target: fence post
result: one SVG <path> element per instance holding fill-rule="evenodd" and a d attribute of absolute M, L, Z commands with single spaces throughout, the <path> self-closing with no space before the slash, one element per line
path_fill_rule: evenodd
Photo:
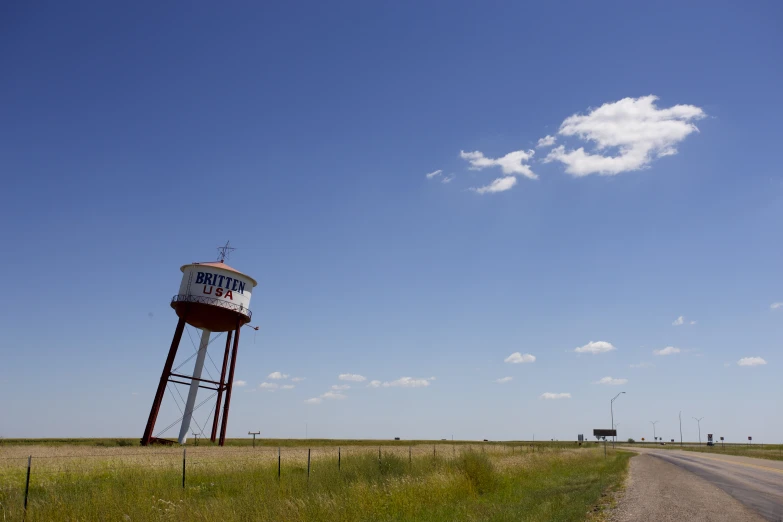
<path fill-rule="evenodd" d="M 28 500 L 29 486 L 31 470 L 31 462 L 32 456 L 28 456 L 28 462 L 26 478 L 26 482 L 24 498 L 24 511 L 26 515 L 27 510 Z"/>
<path fill-rule="evenodd" d="M 433 458 L 437 457 L 436 456 L 436 447 L 434 443 L 433 448 Z"/>
<path fill-rule="evenodd" d="M 312 449 L 308 448 L 308 452 L 307 471 L 307 477 L 309 482 L 310 475 L 310 471 L 311 463 L 310 465 L 311 459 L 311 450 Z"/>
<path fill-rule="evenodd" d="M 409 469 L 412 465 L 412 450 L 410 445 L 409 448 Z"/>
<path fill-rule="evenodd" d="M 342 470 L 341 469 L 341 449 L 342 448 L 338 447 L 338 471 Z"/>
<path fill-rule="evenodd" d="M 381 448 L 379 445 L 378 456 L 378 460 L 380 466 L 381 463 Z"/>
<path fill-rule="evenodd" d="M 280 480 L 281 476 L 281 450 L 279 446 L 278 451 L 278 481 Z"/>
<path fill-rule="evenodd" d="M 186 472 L 186 448 L 183 448 L 183 457 L 182 478 L 182 486 L 183 490 L 185 488 Z"/>

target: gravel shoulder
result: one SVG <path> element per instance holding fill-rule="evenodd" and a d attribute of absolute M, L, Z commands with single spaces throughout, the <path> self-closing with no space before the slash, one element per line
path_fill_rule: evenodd
<path fill-rule="evenodd" d="M 691 473 L 671 464 L 649 455 L 642 454 L 632 457 L 625 492 L 608 518 L 611 522 L 654 521 L 658 522 L 671 521 L 704 521 L 759 522 L 765 520 L 717 487 Z"/>

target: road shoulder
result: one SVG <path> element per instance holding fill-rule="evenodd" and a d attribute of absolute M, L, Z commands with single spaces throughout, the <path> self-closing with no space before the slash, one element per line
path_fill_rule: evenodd
<path fill-rule="evenodd" d="M 662 521 L 706 521 L 758 522 L 764 520 L 722 490 L 697 476 L 676 466 L 649 455 L 641 454 L 631 458 L 629 471 L 625 490 L 616 507 L 608 517 L 611 522 Z"/>

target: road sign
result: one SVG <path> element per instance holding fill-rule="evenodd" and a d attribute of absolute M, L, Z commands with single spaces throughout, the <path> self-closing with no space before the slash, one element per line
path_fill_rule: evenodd
<path fill-rule="evenodd" d="M 722 437 L 721 435 L 720 440 L 723 441 L 724 439 L 723 435 Z"/>
<path fill-rule="evenodd" d="M 597 437 L 607 437 L 616 436 L 616 430 L 614 429 L 594 429 L 593 431 L 593 435 Z"/>
<path fill-rule="evenodd" d="M 713 434 L 708 434 L 708 441 L 712 441 L 713 439 Z"/>
<path fill-rule="evenodd" d="M 752 441 L 752 437 L 750 436 L 748 436 L 748 440 L 751 441 Z"/>

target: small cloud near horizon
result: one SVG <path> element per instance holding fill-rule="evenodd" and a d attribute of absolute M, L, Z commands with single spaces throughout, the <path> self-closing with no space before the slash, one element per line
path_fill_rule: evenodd
<path fill-rule="evenodd" d="M 595 355 L 595 354 L 606 353 L 617 349 L 611 343 L 603 341 L 599 341 L 595 342 L 591 341 L 583 346 L 575 348 L 573 352 L 580 353 L 589 353 Z"/>
<path fill-rule="evenodd" d="M 338 375 L 338 380 L 345 381 L 358 382 L 362 382 L 366 380 L 366 377 L 363 376 L 358 374 L 353 374 L 346 373 Z"/>
<path fill-rule="evenodd" d="M 593 384 L 610 385 L 623 385 L 628 383 L 628 379 L 622 378 L 613 378 L 609 376 L 601 379 Z"/>
<path fill-rule="evenodd" d="M 745 357 L 740 359 L 737 363 L 737 365 L 742 366 L 758 366 L 767 364 L 766 360 L 760 357 Z"/>
<path fill-rule="evenodd" d="M 518 364 L 527 363 L 532 363 L 536 361 L 536 357 L 528 353 L 522 354 L 519 352 L 515 352 L 508 356 L 504 361 L 506 363 Z"/>
<path fill-rule="evenodd" d="M 572 394 L 568 393 L 558 393 L 546 392 L 540 395 L 539 399 L 547 400 L 570 399 Z"/>

